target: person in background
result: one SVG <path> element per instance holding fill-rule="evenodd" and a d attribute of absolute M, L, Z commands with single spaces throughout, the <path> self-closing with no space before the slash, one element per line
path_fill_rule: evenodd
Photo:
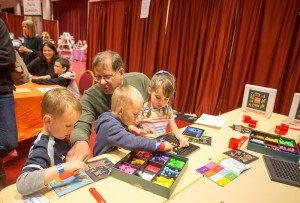
<path fill-rule="evenodd" d="M 166 133 L 166 129 L 169 124 L 171 130 L 171 134 L 176 137 L 179 141 L 181 146 L 185 147 L 189 145 L 188 140 L 179 130 L 174 119 L 175 117 L 172 108 L 170 104 L 170 99 L 174 96 L 175 90 L 175 79 L 173 75 L 166 71 L 159 71 L 152 77 L 149 89 L 148 88 L 149 99 L 144 105 L 143 109 L 140 113 L 138 121 L 141 126 L 141 129 L 134 125 L 129 126 L 129 130 L 137 135 L 146 136 L 150 138 L 155 138 Z"/>
<path fill-rule="evenodd" d="M 78 40 L 75 46 L 77 48 L 82 48 L 83 44 L 82 40 Z"/>
<path fill-rule="evenodd" d="M 95 130 L 97 134 L 94 148 L 93 153 L 94 156 L 100 155 L 104 153 L 110 152 L 116 150 L 120 147 L 129 150 L 137 151 L 141 150 L 146 151 L 172 151 L 172 146 L 168 141 L 163 142 L 150 140 L 146 138 L 134 135 L 126 130 L 124 126 L 129 126 L 134 124 L 139 112 L 143 106 L 144 100 L 141 94 L 137 89 L 132 86 L 128 85 L 122 85 L 116 88 L 112 96 L 111 100 L 111 108 L 112 112 L 106 112 L 102 114 L 98 118 L 95 123 Z"/>
<path fill-rule="evenodd" d="M 68 152 L 67 160 L 88 160 L 90 153 L 90 149 L 88 143 L 91 131 L 91 127 L 93 123 L 99 116 L 101 114 L 110 110 L 111 106 L 111 96 L 116 88 L 123 84 L 128 84 L 134 86 L 142 95 L 145 101 L 147 98 L 147 92 L 150 82 L 149 78 L 145 74 L 134 72 L 125 74 L 124 65 L 122 60 L 119 54 L 109 50 L 101 52 L 96 55 L 92 64 L 94 68 L 95 78 L 97 83 L 84 92 L 83 96 L 81 98 L 81 103 L 83 107 L 83 111 L 81 117 L 77 122 L 71 136 L 71 141 L 73 145 L 72 149 Z"/>
<path fill-rule="evenodd" d="M 46 42 L 51 40 L 51 38 L 48 32 L 43 32 L 42 34 L 42 38 L 43 42 Z"/>
<path fill-rule="evenodd" d="M 74 96 L 78 99 L 80 98 L 80 95 L 78 87 L 75 81 L 76 75 L 76 73 L 75 72 L 70 70 L 70 64 L 68 60 L 64 58 L 60 57 L 55 61 L 54 68 L 54 73 L 59 77 L 55 78 L 38 78 L 34 79 L 34 77 L 31 81 L 34 83 L 41 84 L 46 84 L 50 85 L 55 84 L 65 87 L 73 92 Z"/>
<path fill-rule="evenodd" d="M 86 54 L 88 46 L 88 45 L 86 40 L 83 40 L 82 43 L 82 47 Z"/>
<path fill-rule="evenodd" d="M 44 42 L 41 49 L 43 54 L 39 56 L 32 61 L 28 64 L 27 65 L 28 70 L 32 76 L 32 79 L 43 78 L 54 78 L 58 76 L 54 73 L 54 65 L 55 61 L 59 58 L 59 55 L 55 46 L 55 45 L 50 42 Z"/>
<path fill-rule="evenodd" d="M 45 93 L 41 105 L 41 112 L 43 123 L 43 128 L 37 137 L 30 149 L 27 159 L 20 175 L 17 180 L 16 185 L 18 192 L 23 195 L 31 194 L 44 188 L 54 179 L 65 172 L 72 172 L 79 169 L 84 171 L 88 169 L 88 166 L 83 162 L 79 161 L 65 162 L 65 157 L 70 147 L 68 139 L 74 125 L 80 116 L 82 109 L 80 103 L 68 89 L 64 88 L 55 88 Z"/>
<path fill-rule="evenodd" d="M 3 164 L 3 160 L 11 151 L 17 147 L 18 141 L 17 129 L 15 113 L 15 105 L 13 93 L 14 85 L 10 75 L 9 71 L 14 69 L 16 60 L 14 48 L 11 40 L 9 34 L 8 30 L 4 22 L 0 18 L 0 81 L 0 190 L 6 186 L 6 176 Z"/>
<path fill-rule="evenodd" d="M 32 20 L 24 20 L 22 23 L 23 37 L 24 35 L 24 41 L 23 45 L 20 46 L 18 50 L 19 52 L 23 57 L 23 59 L 26 65 L 28 64 L 35 58 L 39 55 L 40 55 L 40 52 L 42 45 L 43 42 L 42 37 L 37 35 L 35 25 Z"/>

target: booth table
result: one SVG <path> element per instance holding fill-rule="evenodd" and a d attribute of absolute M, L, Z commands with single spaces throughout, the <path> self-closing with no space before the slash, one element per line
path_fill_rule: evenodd
<path fill-rule="evenodd" d="M 57 85 L 41 85 L 33 83 L 27 83 L 16 87 L 16 91 L 14 93 L 15 103 L 16 119 L 18 131 L 18 142 L 28 139 L 37 135 L 37 134 L 41 129 L 43 125 L 41 115 L 41 103 L 44 93 L 37 88 L 43 88 L 40 90 L 45 90 L 57 87 L 60 87 Z"/>
<path fill-rule="evenodd" d="M 84 49 L 73 49 L 71 55 L 71 59 L 69 60 L 75 61 L 73 60 L 78 61 L 83 61 L 85 54 L 85 53 Z"/>
<path fill-rule="evenodd" d="M 251 168 L 224 187 L 220 186 L 196 172 L 196 169 L 209 163 L 212 158 L 218 156 L 224 152 L 229 150 L 228 145 L 229 139 L 232 137 L 240 138 L 242 134 L 228 127 L 234 124 L 238 125 L 242 123 L 242 115 L 250 115 L 252 119 L 258 120 L 256 129 L 274 134 L 275 125 L 279 125 L 287 120 L 287 116 L 277 114 L 273 113 L 270 119 L 251 113 L 246 113 L 239 109 L 220 115 L 228 118 L 223 128 L 214 128 L 206 126 L 193 124 L 197 127 L 205 129 L 204 135 L 212 137 L 212 146 L 200 145 L 200 149 L 189 156 L 188 167 L 169 200 L 167 199 L 119 180 L 112 177 L 107 178 L 81 188 L 59 198 L 51 188 L 40 192 L 51 200 L 49 202 L 96 202 L 87 189 L 94 187 L 103 197 L 108 202 L 203 202 L 207 203 L 214 202 L 234 203 L 247 202 L 270 202 L 274 203 L 278 202 L 299 203 L 299 188 L 271 181 L 268 174 L 262 158 L 262 154 L 247 150 L 245 142 L 241 149 L 260 158 L 251 163 Z M 2 197 L 3 202 L 14 202 L 21 199 L 21 195 L 17 192 L 15 184 L 14 184 L 3 189 L 0 193 L 0 201 Z M 97 159 L 106 157 L 114 163 L 118 161 L 129 152 L 125 150 L 119 150 L 111 153 L 92 158 Z M 286 136 L 298 140 L 300 139 L 300 131 L 290 129 Z"/>

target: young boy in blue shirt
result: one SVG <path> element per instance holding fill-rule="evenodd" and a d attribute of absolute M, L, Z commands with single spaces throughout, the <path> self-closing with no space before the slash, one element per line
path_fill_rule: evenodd
<path fill-rule="evenodd" d="M 126 127 L 134 124 L 141 109 L 142 109 L 144 100 L 141 94 L 137 89 L 132 86 L 128 85 L 121 85 L 120 87 L 116 88 L 112 96 L 111 107 L 112 112 L 106 112 L 102 114 L 98 118 L 95 123 L 95 130 L 97 134 L 94 148 L 93 155 L 95 156 L 116 150 L 119 148 L 136 151 L 140 150 L 149 151 L 172 151 L 172 146 L 168 141 L 160 142 L 148 139 L 144 137 L 137 136 L 127 131 Z"/>
<path fill-rule="evenodd" d="M 44 188 L 54 179 L 65 172 L 71 172 L 79 169 L 87 171 L 88 167 L 84 162 L 78 161 L 63 163 L 70 148 L 70 145 L 68 140 L 74 125 L 81 115 L 82 108 L 80 102 L 75 97 L 71 91 L 65 88 L 57 88 L 46 92 L 41 103 L 42 109 L 41 113 L 44 125 L 42 130 L 37 137 L 30 149 L 28 157 L 16 184 L 18 192 L 24 195 L 32 194 Z"/>

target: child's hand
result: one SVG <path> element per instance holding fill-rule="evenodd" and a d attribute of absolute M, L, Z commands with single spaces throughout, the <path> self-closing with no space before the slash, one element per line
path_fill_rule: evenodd
<path fill-rule="evenodd" d="M 172 151 L 173 149 L 173 145 L 167 141 L 164 141 L 164 145 L 165 145 L 164 151 Z"/>
<path fill-rule="evenodd" d="M 177 135 L 176 136 L 176 137 L 179 141 L 181 147 L 185 147 L 189 146 L 188 138 L 187 138 L 183 135 L 181 133 Z"/>
<path fill-rule="evenodd" d="M 85 171 L 89 169 L 87 165 L 84 162 L 76 160 L 77 161 L 74 161 L 63 163 L 64 170 L 67 171 L 74 171 L 80 169 L 84 171 Z"/>
<path fill-rule="evenodd" d="M 153 134 L 153 132 L 154 132 L 152 128 L 147 127 L 143 127 L 145 128 L 140 129 L 140 133 L 139 134 L 140 136 L 144 136 L 149 134 Z"/>

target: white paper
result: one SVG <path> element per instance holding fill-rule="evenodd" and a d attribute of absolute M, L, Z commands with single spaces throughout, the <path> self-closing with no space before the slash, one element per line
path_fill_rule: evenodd
<path fill-rule="evenodd" d="M 39 87 L 37 88 L 40 92 L 44 93 L 48 92 L 48 91 L 56 88 L 58 87 L 49 87 L 43 88 Z"/>
<path fill-rule="evenodd" d="M 244 171 L 250 168 L 252 166 L 244 164 L 232 158 L 228 158 L 223 160 L 220 162 L 220 166 L 221 165 L 226 169 L 232 171 L 238 175 L 238 176 Z"/>
<path fill-rule="evenodd" d="M 16 93 L 25 93 L 33 91 L 32 90 L 28 88 L 16 88 L 15 94 Z"/>
<path fill-rule="evenodd" d="M 207 114 L 202 114 L 194 123 L 205 125 L 216 127 L 223 127 L 226 121 L 226 118 L 225 117 L 209 115 Z"/>
<path fill-rule="evenodd" d="M 142 0 L 141 7 L 140 19 L 141 18 L 148 18 L 150 6 L 151 0 Z"/>

